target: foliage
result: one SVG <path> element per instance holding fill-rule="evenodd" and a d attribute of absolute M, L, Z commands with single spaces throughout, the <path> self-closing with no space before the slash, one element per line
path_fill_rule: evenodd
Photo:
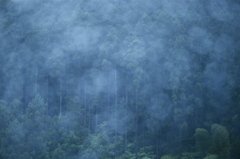
<path fill-rule="evenodd" d="M 160 158 L 161 159 L 178 159 L 176 157 L 169 155 L 165 155 Z"/>
<path fill-rule="evenodd" d="M 202 159 L 218 159 L 218 156 L 216 155 L 208 154 L 207 156 Z"/>
<path fill-rule="evenodd" d="M 212 151 L 219 156 L 219 159 L 228 159 L 230 156 L 230 147 L 229 134 L 226 128 L 222 126 L 217 124 L 213 124 L 211 127 L 211 132 L 213 140 L 213 144 Z"/>
<path fill-rule="evenodd" d="M 183 154 L 182 152 L 182 157 L 179 159 L 192 159 L 201 158 L 201 153 L 197 152 L 184 152 Z"/>
<path fill-rule="evenodd" d="M 119 0 L 110 1 L 104 0 L 71 0 L 43 1 L 0 0 L 0 158 L 28 158 L 117 159 L 177 158 L 186 159 L 217 158 L 219 159 L 240 158 L 240 120 L 239 116 L 240 108 L 240 41 L 240 27 L 239 18 L 240 4 L 238 0 L 201 1 L 195 0 L 171 1 L 165 0 L 133 0 L 129 1 Z"/>
<path fill-rule="evenodd" d="M 195 145 L 198 152 L 199 152 L 205 155 L 209 150 L 210 146 L 211 140 L 209 132 L 205 129 L 201 128 L 197 128 L 195 131 L 195 135 L 194 135 L 196 143 L 196 145 Z"/>

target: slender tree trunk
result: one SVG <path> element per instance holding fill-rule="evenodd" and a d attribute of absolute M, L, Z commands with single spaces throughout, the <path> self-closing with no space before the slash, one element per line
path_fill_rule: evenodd
<path fill-rule="evenodd" d="M 49 105 L 49 75 L 47 75 L 47 98 L 46 98 L 46 101 L 47 103 L 46 103 L 46 110 L 45 111 L 45 115 L 48 116 L 48 105 Z M 46 131 L 48 129 L 48 121 L 46 120 Z M 47 119 L 47 118 L 46 118 Z"/>
<path fill-rule="evenodd" d="M 98 110 L 99 112 L 98 105 L 96 104 L 94 106 L 95 108 L 94 112 L 95 110 L 95 120 L 94 129 L 94 133 L 98 132 L 97 131 L 98 119 Z"/>
<path fill-rule="evenodd" d="M 197 106 L 195 106 L 196 110 L 195 108 L 195 127 L 197 127 L 198 123 L 197 118 L 198 120 L 198 113 Z"/>
<path fill-rule="evenodd" d="M 146 136 L 145 132 L 145 128 L 141 130 L 141 133 L 144 135 L 142 135 L 143 137 L 142 142 L 142 146 L 145 153 L 146 150 L 145 146 L 146 146 L 145 142 Z"/>
<path fill-rule="evenodd" d="M 26 93 L 28 92 L 29 78 L 29 70 L 28 72 L 27 68 L 23 68 L 22 72 L 23 78 L 22 93 L 23 91 L 22 97 L 23 95 L 22 99 L 23 109 L 24 113 L 26 113 L 27 108 L 29 100 L 28 101 L 28 96 L 30 96 Z"/>
<path fill-rule="evenodd" d="M 88 126 L 90 134 L 91 132 L 91 115 L 90 112 L 91 114 L 90 105 L 90 99 L 88 97 Z"/>
<path fill-rule="evenodd" d="M 47 75 L 47 102 L 46 111 L 46 115 L 48 115 L 48 111 L 49 101 L 49 75 Z"/>
<path fill-rule="evenodd" d="M 159 156 L 159 142 L 158 133 L 157 135 L 157 139 L 156 143 L 157 141 L 156 146 L 157 152 L 157 156 Z"/>
<path fill-rule="evenodd" d="M 85 112 L 84 119 L 84 125 L 87 126 L 87 122 L 86 124 L 87 118 L 87 101 L 86 88 L 86 77 L 84 77 L 84 108 Z"/>
<path fill-rule="evenodd" d="M 60 109 L 59 107 L 60 111 L 59 114 L 61 117 L 62 113 L 62 95 L 63 83 L 62 85 L 63 79 L 62 78 L 64 77 L 61 77 L 60 84 L 60 90 L 61 88 L 60 93 L 60 99 L 59 97 L 60 106 L 59 104 Z"/>
<path fill-rule="evenodd" d="M 108 111 L 108 115 L 112 114 L 111 113 L 110 106 L 110 98 L 109 87 L 109 83 L 107 86 L 107 99 Z"/>
<path fill-rule="evenodd" d="M 170 145 L 169 147 L 170 143 L 169 138 L 169 134 L 167 134 L 167 152 L 169 155 L 170 151 L 169 153 L 169 149 Z"/>
<path fill-rule="evenodd" d="M 136 128 L 135 141 L 135 145 L 136 143 L 135 148 L 135 153 L 136 159 L 138 159 L 138 145 L 139 147 L 138 143 L 139 145 L 138 138 L 139 133 L 138 135 L 139 131 L 138 133 L 139 127 L 138 123 L 139 117 L 139 113 L 138 98 L 138 89 L 136 92 L 136 109 L 137 113 L 136 118 Z"/>
<path fill-rule="evenodd" d="M 115 64 L 115 76 L 114 74 L 115 78 L 114 86 L 115 84 L 114 91 L 115 96 L 114 109 L 114 133 L 115 143 L 116 141 L 116 133 L 117 129 L 116 131 L 117 127 L 116 128 L 117 124 L 117 116 L 116 112 L 117 106 L 117 67 Z M 116 158 L 116 147 L 114 150 L 114 158 Z"/>
<path fill-rule="evenodd" d="M 125 148 L 124 146 L 125 153 L 127 150 L 127 141 L 128 137 L 127 132 L 127 124 L 125 124 Z M 126 102 L 125 105 L 126 103 L 126 108 L 124 109 L 127 109 L 128 103 L 128 87 L 126 83 L 126 93 L 125 91 L 126 97 L 125 96 L 126 100 Z M 127 117 L 127 110 L 125 110 L 125 117 Z M 127 120 L 127 119 L 126 118 L 126 120 Z"/>
<path fill-rule="evenodd" d="M 180 150 L 182 150 L 182 132 L 181 127 L 179 131 L 180 144 Z"/>
<path fill-rule="evenodd" d="M 34 89 L 36 95 L 38 92 L 38 70 L 36 70 L 36 74 L 35 85 L 35 91 Z"/>
<path fill-rule="evenodd" d="M 66 72 L 66 62 L 64 62 L 64 64 L 62 72 L 60 76 L 61 76 L 60 81 L 60 90 L 61 88 L 60 93 L 60 100 L 59 98 L 60 102 L 60 113 L 58 114 L 62 115 L 62 110 L 63 96 L 63 78 Z"/>
<path fill-rule="evenodd" d="M 114 114 L 116 120 L 116 114 L 117 102 L 117 69 L 115 65 L 115 83 L 114 90 L 115 94 L 114 92 L 115 96 L 114 110 Z M 114 122 L 115 127 L 115 131 L 116 133 L 116 121 L 115 119 L 115 124 Z M 115 134 L 115 135 L 116 135 L 117 134 Z"/>

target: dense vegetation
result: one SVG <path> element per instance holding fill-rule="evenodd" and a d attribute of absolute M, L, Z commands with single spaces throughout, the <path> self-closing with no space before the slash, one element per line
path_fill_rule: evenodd
<path fill-rule="evenodd" d="M 0 158 L 9 159 L 36 159 L 40 158 L 59 159 L 196 159 L 238 159 L 240 155 L 240 27 L 240 4 L 238 0 L 114 0 L 52 0 L 47 1 L 39 0 L 0 0 L 0 154 Z"/>

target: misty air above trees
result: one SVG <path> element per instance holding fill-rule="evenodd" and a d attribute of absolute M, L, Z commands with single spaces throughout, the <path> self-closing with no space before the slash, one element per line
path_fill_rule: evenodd
<path fill-rule="evenodd" d="M 43 158 L 52 159 L 181 159 L 238 159 L 240 155 L 240 53 L 240 3 L 236 0 L 145 0 L 67 0 L 0 0 L 0 158 L 13 159 Z"/>

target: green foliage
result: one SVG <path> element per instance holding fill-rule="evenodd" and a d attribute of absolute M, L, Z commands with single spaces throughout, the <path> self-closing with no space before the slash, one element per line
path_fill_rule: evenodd
<path fill-rule="evenodd" d="M 45 113 L 46 105 L 43 100 L 39 94 L 37 94 L 33 100 L 32 98 L 32 100 L 29 104 L 27 110 L 28 119 L 40 120 L 42 119 L 41 116 L 43 116 Z"/>
<path fill-rule="evenodd" d="M 216 155 L 208 154 L 207 156 L 202 159 L 218 159 L 218 156 Z"/>
<path fill-rule="evenodd" d="M 172 154 L 160 157 L 164 159 L 173 159 L 177 158 L 186 159 L 216 158 L 220 159 L 239 158 L 240 154 L 239 120 L 240 100 L 240 59 L 239 24 L 239 0 L 202 1 L 198 0 L 171 1 L 150 0 L 146 1 L 140 0 L 125 1 L 121 0 L 107 1 L 95 0 L 47 1 L 37 0 L 24 2 L 20 0 L 0 0 L 0 98 L 7 101 L 0 100 L 0 158 L 30 158 L 113 159 L 136 159 L 138 153 L 138 159 L 160 158 L 159 154 Z M 222 123 L 228 128 L 216 124 L 212 125 L 211 134 L 205 129 L 196 127 L 201 126 L 210 127 L 213 122 Z M 194 138 L 192 133 L 195 128 Z M 209 153 L 217 155 L 207 155 Z"/>
<path fill-rule="evenodd" d="M 6 129 L 7 126 L 9 122 L 9 118 L 11 113 L 8 109 L 8 105 L 6 101 L 0 100 L 0 128 L 1 126 L 0 132 L 2 133 L 4 129 Z"/>
<path fill-rule="evenodd" d="M 82 150 L 82 149 L 81 145 L 84 144 L 82 142 L 83 140 L 73 132 L 70 132 L 70 134 L 65 135 L 61 138 L 63 138 L 63 144 L 61 146 L 62 150 L 64 150 L 67 156 L 76 155 Z"/>
<path fill-rule="evenodd" d="M 161 159 L 177 159 L 177 157 L 175 156 L 169 155 L 165 155 L 160 158 Z"/>
<path fill-rule="evenodd" d="M 198 152 L 199 152 L 204 155 L 208 152 L 210 145 L 211 141 L 209 140 L 211 139 L 210 136 L 209 132 L 205 129 L 201 128 L 197 128 L 195 131 L 195 136 L 194 134 L 195 140 L 195 146 Z"/>
<path fill-rule="evenodd" d="M 109 139 L 106 135 L 102 134 L 98 134 L 96 135 L 89 135 L 87 139 L 83 145 L 84 148 L 87 148 L 87 152 L 92 151 L 90 152 L 94 152 L 94 154 L 99 156 L 100 159 L 103 159 L 114 155 L 114 150 L 116 149 L 115 144 L 117 143 L 110 143 Z"/>
<path fill-rule="evenodd" d="M 182 155 L 180 159 L 192 159 L 201 158 L 201 153 L 197 152 L 186 152 L 182 153 Z"/>
<path fill-rule="evenodd" d="M 211 127 L 211 137 L 207 130 L 202 128 L 198 128 L 196 129 L 194 137 L 195 137 L 196 145 L 195 145 L 197 150 L 201 155 L 201 156 L 205 155 L 209 152 L 210 152 L 217 155 L 219 159 L 226 159 L 230 157 L 230 147 L 229 136 L 228 132 L 226 128 L 222 126 L 217 124 L 213 124 Z M 210 158 L 215 156 L 212 155 L 210 156 L 206 156 Z"/>
<path fill-rule="evenodd" d="M 155 158 L 157 156 L 154 154 L 153 147 L 151 146 L 144 146 L 146 147 L 141 147 L 138 153 L 138 157 L 141 159 Z M 130 143 L 129 145 L 128 143 L 128 150 L 118 158 L 121 159 L 135 159 L 136 157 L 135 149 L 133 148 L 135 148 L 135 144 L 134 143 Z"/>
<path fill-rule="evenodd" d="M 52 159 L 65 159 L 66 158 L 66 154 L 62 149 L 60 145 L 57 146 L 59 147 L 55 149 L 52 156 Z"/>
<path fill-rule="evenodd" d="M 157 156 L 154 154 L 153 147 L 154 146 L 144 146 L 146 147 L 141 147 L 140 149 L 139 156 L 142 158 L 154 158 Z"/>
<path fill-rule="evenodd" d="M 23 110 L 23 105 L 20 101 L 15 99 L 14 101 L 9 104 L 9 107 L 11 107 L 11 114 L 9 114 L 13 116 L 9 117 L 13 119 L 16 118 L 19 120 L 22 120 L 24 109 Z"/>
<path fill-rule="evenodd" d="M 218 155 L 219 157 L 219 159 L 226 159 L 230 158 L 230 147 L 229 134 L 226 128 L 222 126 L 217 124 L 213 124 L 211 127 L 212 143 L 212 151 L 213 153 Z"/>

